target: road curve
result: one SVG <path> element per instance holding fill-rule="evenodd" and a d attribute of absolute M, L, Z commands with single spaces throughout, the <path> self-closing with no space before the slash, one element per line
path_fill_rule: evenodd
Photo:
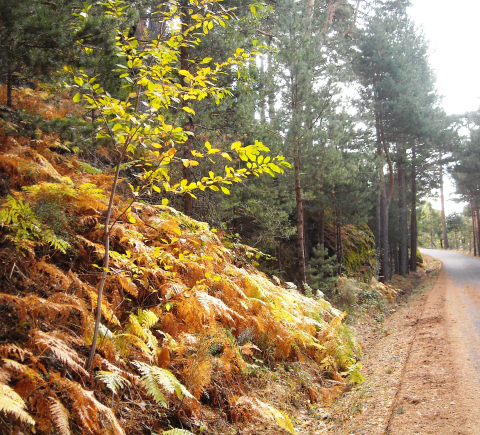
<path fill-rule="evenodd" d="M 480 258 L 476 257 L 471 257 L 450 251 L 427 249 L 421 249 L 421 252 L 435 258 L 438 258 L 442 263 L 444 272 L 453 280 L 458 284 L 472 283 L 475 284 L 480 285 Z"/>
<path fill-rule="evenodd" d="M 454 252 L 441 250 L 421 249 L 422 253 L 438 259 L 442 262 L 443 271 L 450 290 L 448 296 L 453 306 L 447 306 L 447 312 L 450 312 L 455 323 L 458 323 L 458 332 L 465 342 L 469 343 L 469 352 L 476 369 L 478 379 L 480 380 L 480 258 L 476 257 L 472 257 Z M 480 407 L 480 397 L 479 399 L 479 409 Z M 480 422 L 479 424 L 479 434 L 480 432 Z"/>

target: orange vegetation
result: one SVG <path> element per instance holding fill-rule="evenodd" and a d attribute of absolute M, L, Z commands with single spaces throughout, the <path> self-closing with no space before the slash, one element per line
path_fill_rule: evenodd
<path fill-rule="evenodd" d="M 287 415 L 250 395 L 245 386 L 248 376 L 263 366 L 270 368 L 277 362 L 310 359 L 319 363 L 325 373 L 342 383 L 340 372 L 346 372 L 355 362 L 355 353 L 343 334 L 342 314 L 322 299 L 309 298 L 274 283 L 251 265 L 247 255 L 251 248 L 229 243 L 205 224 L 189 218 L 169 207 L 133 201 L 130 220 L 124 211 L 131 199 L 118 195 L 113 218 L 111 266 L 102 307 L 102 327 L 93 372 L 86 372 L 84 364 L 91 343 L 101 261 L 104 255 L 102 240 L 110 173 L 91 174 L 86 172 L 75 154 L 57 154 L 54 135 L 40 135 L 39 140 L 4 133 L 5 121 L 0 121 L 0 170 L 4 185 L 3 210 L 15 203 L 20 206 L 16 222 L 1 226 L 0 267 L 0 356 L 0 410 L 5 411 L 0 423 L 1 433 L 35 422 L 36 433 L 138 434 L 148 430 L 157 432 L 171 424 L 195 429 L 204 426 L 207 433 L 213 433 L 204 418 L 206 410 L 212 408 L 226 412 L 232 422 L 241 421 L 250 406 L 275 420 L 282 429 L 294 433 Z M 17 94 L 17 102 L 47 117 L 53 110 L 44 94 L 25 91 Z M 310 392 L 310 396 L 328 399 L 339 393 L 336 389 Z M 1 398 L 15 397 L 15 408 L 9 408 Z M 49 230 L 50 239 L 41 238 Z"/>

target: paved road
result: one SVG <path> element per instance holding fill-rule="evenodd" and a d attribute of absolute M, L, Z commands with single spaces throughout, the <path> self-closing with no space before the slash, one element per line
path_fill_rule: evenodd
<path fill-rule="evenodd" d="M 476 257 L 471 257 L 453 252 L 449 251 L 428 249 L 421 249 L 421 252 L 433 257 L 437 258 L 442 261 L 444 271 L 455 281 L 459 284 L 472 283 L 480 285 L 480 258 Z"/>
<path fill-rule="evenodd" d="M 452 285 L 455 284 L 456 288 L 454 295 L 465 309 L 470 321 L 474 324 L 477 331 L 476 337 L 469 333 L 470 339 L 474 338 L 480 342 L 480 258 L 476 257 L 471 257 L 453 252 L 449 251 L 426 249 L 421 249 L 421 252 L 441 260 L 443 266 L 443 270 L 447 275 Z M 476 361 L 477 365 L 477 369 L 480 376 L 480 349 L 477 349 Z"/>

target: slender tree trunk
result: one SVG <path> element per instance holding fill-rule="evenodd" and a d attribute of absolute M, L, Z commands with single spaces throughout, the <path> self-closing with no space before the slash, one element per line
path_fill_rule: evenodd
<path fill-rule="evenodd" d="M 13 100 L 12 96 L 13 88 L 13 75 L 11 69 L 8 69 L 7 74 L 7 83 L 6 81 L 7 89 L 7 99 L 6 104 L 8 108 L 13 108 Z"/>
<path fill-rule="evenodd" d="M 380 281 L 386 282 L 389 278 L 389 250 L 388 233 L 389 221 L 388 223 L 390 201 L 386 194 L 385 188 L 382 189 L 381 206 L 381 219 L 382 223 L 381 236 L 381 274 L 384 278 Z"/>
<path fill-rule="evenodd" d="M 342 271 L 343 265 L 343 247 L 342 228 L 341 223 L 337 216 L 336 229 L 336 238 L 337 242 L 336 243 L 337 247 L 336 251 L 338 266 L 338 273 L 339 275 Z"/>
<path fill-rule="evenodd" d="M 305 253 L 304 236 L 304 224 L 303 201 L 303 197 L 300 176 L 300 164 L 298 155 L 294 159 L 295 185 L 297 224 L 297 241 L 298 263 L 298 272 L 300 288 L 301 292 L 304 292 L 303 285 L 306 281 Z"/>
<path fill-rule="evenodd" d="M 479 207 L 477 203 L 477 201 L 475 198 L 475 208 L 476 220 L 476 224 L 477 248 L 477 252 L 480 257 L 480 220 Z"/>
<path fill-rule="evenodd" d="M 443 166 L 441 162 L 442 156 L 442 154 L 440 154 L 440 187 L 441 209 L 441 217 L 442 229 L 444 245 L 444 249 L 447 250 L 449 249 L 448 237 L 447 235 L 446 224 L 445 213 L 444 198 L 443 177 Z"/>
<path fill-rule="evenodd" d="M 398 182 L 399 180 L 399 208 L 400 238 L 398 258 L 399 262 L 397 271 L 401 276 L 406 277 L 408 267 L 407 258 L 408 260 L 407 239 L 408 236 L 407 231 L 407 210 L 406 187 L 406 173 L 405 169 L 406 159 L 406 151 L 405 147 L 401 147 L 399 151 Z"/>
<path fill-rule="evenodd" d="M 305 207 L 303 207 L 304 219 L 304 243 L 305 261 L 305 265 L 309 265 L 308 264 L 310 260 L 310 253 L 312 241 L 311 241 L 309 229 L 308 224 L 309 220 L 308 219 L 308 214 Z"/>
<path fill-rule="evenodd" d="M 188 115 L 188 120 L 184 128 L 187 132 L 191 132 L 187 140 L 183 145 L 183 158 L 188 160 L 192 157 L 191 152 L 193 149 L 193 142 L 194 124 L 191 115 Z M 180 49 L 180 65 L 182 70 L 189 70 L 188 54 L 188 50 L 186 46 L 182 46 Z M 188 194 L 184 194 L 184 214 L 191 217 L 193 214 L 193 198 Z M 182 0 L 182 31 L 188 24 L 189 16 L 188 7 L 188 3 Z M 193 180 L 192 168 L 183 166 L 183 179 L 187 180 L 187 185 L 189 185 Z M 182 107 L 188 107 L 188 101 L 186 100 L 182 100 Z M 181 82 L 182 86 L 186 86 L 184 76 L 181 76 Z"/>
<path fill-rule="evenodd" d="M 412 161 L 411 184 L 411 226 L 410 224 L 411 232 L 411 236 L 410 249 L 411 253 L 410 258 L 410 270 L 415 273 L 417 269 L 417 248 L 418 244 L 417 221 L 417 215 L 416 211 L 417 205 L 416 173 L 416 153 L 415 146 L 413 146 L 412 151 Z"/>
<path fill-rule="evenodd" d="M 272 57 L 269 52 L 267 56 L 268 66 L 268 78 L 267 76 L 268 82 L 268 110 L 269 122 L 272 123 L 275 117 L 275 93 L 273 77 L 274 76 L 273 72 L 272 63 Z"/>
<path fill-rule="evenodd" d="M 266 74 L 266 72 L 264 62 L 265 64 L 264 59 L 262 55 L 260 55 L 260 68 L 259 68 L 262 75 L 261 82 L 260 80 L 261 86 L 259 100 L 260 119 L 262 123 L 266 123 L 266 83 L 265 83 L 267 79 Z"/>
<path fill-rule="evenodd" d="M 109 227 L 111 217 L 113 210 L 113 204 L 118 182 L 120 169 L 126 147 L 126 145 L 119 155 L 117 162 L 115 174 L 106 215 L 104 225 L 104 242 L 105 254 L 103 262 L 103 270 L 98 289 L 97 306 L 93 338 L 88 360 L 86 364 L 86 369 L 90 370 L 94 359 L 98 337 L 99 328 L 101 319 L 101 310 L 104 286 L 108 275 L 109 263 L 109 236 L 111 228 Z"/>
<path fill-rule="evenodd" d="M 376 253 L 376 259 L 375 278 L 377 282 L 379 279 L 381 263 L 381 224 L 381 196 L 380 192 L 377 196 L 376 211 L 376 229 L 375 233 Z"/>
<path fill-rule="evenodd" d="M 319 245 L 321 250 L 321 254 L 322 260 L 324 260 L 325 242 L 325 212 L 323 208 L 322 209 L 320 213 L 319 232 Z"/>
<path fill-rule="evenodd" d="M 477 256 L 476 241 L 476 232 L 475 213 L 473 203 L 473 201 L 470 202 L 471 210 L 472 226 L 473 242 L 474 256 Z"/>
<path fill-rule="evenodd" d="M 400 255 L 400 251 L 399 247 L 395 245 L 394 248 L 394 256 L 395 274 L 399 275 L 400 274 L 400 266 L 401 262 Z"/>

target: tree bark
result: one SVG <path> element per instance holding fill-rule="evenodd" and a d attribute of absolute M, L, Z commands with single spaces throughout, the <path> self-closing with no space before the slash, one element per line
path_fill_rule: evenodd
<path fill-rule="evenodd" d="M 473 203 L 473 201 L 471 201 L 470 204 L 471 208 L 472 228 L 473 238 L 473 242 L 474 256 L 477 256 L 476 237 L 476 230 L 475 217 L 475 213 Z"/>
<path fill-rule="evenodd" d="M 297 241 L 298 263 L 298 275 L 300 291 L 304 291 L 303 285 L 306 281 L 306 277 L 304 235 L 304 224 L 303 197 L 300 176 L 300 166 L 299 157 L 294 157 L 295 186 L 297 225 Z"/>
<path fill-rule="evenodd" d="M 408 265 L 407 260 L 408 262 L 407 237 L 408 237 L 407 230 L 407 210 L 406 187 L 406 173 L 405 169 L 406 159 L 406 149 L 402 146 L 399 150 L 398 178 L 399 186 L 399 215 L 400 239 L 398 257 L 398 273 L 405 278 L 407 274 Z"/>
<path fill-rule="evenodd" d="M 442 154 L 440 154 L 440 187 L 441 209 L 441 216 L 442 230 L 444 245 L 444 249 L 447 250 L 449 249 L 448 237 L 447 234 L 446 225 L 445 212 L 444 199 L 443 178 L 443 166 L 441 162 L 442 156 Z"/>
<path fill-rule="evenodd" d="M 418 244 L 417 221 L 417 215 L 416 211 L 417 203 L 416 175 L 416 153 L 415 146 L 413 146 L 412 151 L 412 161 L 411 184 L 411 226 L 410 224 L 411 232 L 411 238 L 410 249 L 411 253 L 410 258 L 410 270 L 415 273 L 417 269 L 417 248 Z"/>
<path fill-rule="evenodd" d="M 477 201 L 475 198 L 475 211 L 476 217 L 477 243 L 477 252 L 480 257 L 480 220 L 479 207 L 477 203 Z"/>
<path fill-rule="evenodd" d="M 375 234 L 376 250 L 376 256 L 377 262 L 375 270 L 375 278 L 378 282 L 380 273 L 381 259 L 381 196 L 380 192 L 377 196 L 376 211 L 376 230 Z"/>
<path fill-rule="evenodd" d="M 325 243 L 325 213 L 324 209 L 320 212 L 319 233 L 319 237 L 318 235 L 320 250 L 321 248 L 321 256 L 322 260 L 324 259 Z"/>

